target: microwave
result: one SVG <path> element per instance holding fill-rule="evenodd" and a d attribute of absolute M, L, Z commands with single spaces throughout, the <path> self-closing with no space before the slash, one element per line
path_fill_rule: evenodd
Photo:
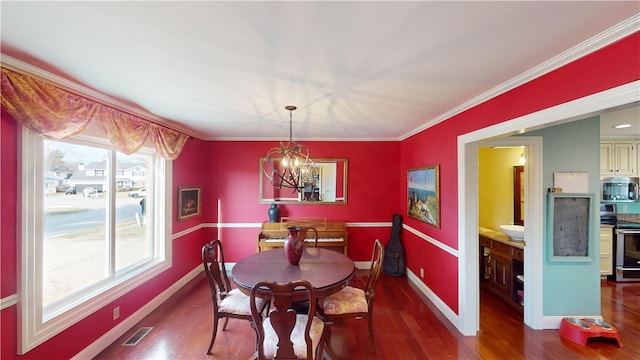
<path fill-rule="evenodd" d="M 606 202 L 635 202 L 640 201 L 639 194 L 640 178 L 636 177 L 610 177 L 601 179 L 601 201 Z"/>

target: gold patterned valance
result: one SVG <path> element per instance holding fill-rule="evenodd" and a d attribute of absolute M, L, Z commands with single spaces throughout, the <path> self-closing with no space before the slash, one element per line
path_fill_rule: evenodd
<path fill-rule="evenodd" d="M 2 67 L 2 91 L 1 104 L 11 116 L 33 131 L 46 137 L 57 140 L 69 137 L 84 131 L 93 120 L 97 122 L 116 149 L 126 154 L 130 154 L 139 150 L 148 139 L 154 144 L 156 150 L 161 156 L 172 160 L 177 158 L 182 150 L 189 136 L 180 132 L 118 110 L 63 90 L 43 81 L 7 69 Z"/>

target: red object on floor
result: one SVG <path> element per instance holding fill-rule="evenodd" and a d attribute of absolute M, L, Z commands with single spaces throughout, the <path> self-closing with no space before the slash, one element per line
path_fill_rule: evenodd
<path fill-rule="evenodd" d="M 586 346 L 588 338 L 599 337 L 613 338 L 617 340 L 619 347 L 624 347 L 623 346 L 616 328 L 602 320 L 594 319 L 563 318 L 558 331 L 561 336 L 568 340 Z"/>

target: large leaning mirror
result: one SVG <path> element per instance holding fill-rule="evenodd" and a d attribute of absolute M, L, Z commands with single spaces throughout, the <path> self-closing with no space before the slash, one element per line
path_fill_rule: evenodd
<path fill-rule="evenodd" d="M 303 191 L 299 191 L 289 188 L 281 188 L 276 184 L 272 184 L 264 173 L 264 164 L 265 158 L 261 158 L 259 175 L 260 179 L 260 203 L 297 204 L 347 204 L 347 175 L 348 163 L 347 159 L 313 159 L 314 182 L 305 183 Z"/>

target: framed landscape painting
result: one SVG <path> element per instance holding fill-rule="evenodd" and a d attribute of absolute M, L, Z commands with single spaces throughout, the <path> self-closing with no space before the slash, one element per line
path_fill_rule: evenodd
<path fill-rule="evenodd" d="M 408 200 L 407 198 L 408 210 L 408 216 L 436 227 L 440 229 L 439 170 L 439 165 L 415 169 L 408 170 L 407 176 Z"/>

